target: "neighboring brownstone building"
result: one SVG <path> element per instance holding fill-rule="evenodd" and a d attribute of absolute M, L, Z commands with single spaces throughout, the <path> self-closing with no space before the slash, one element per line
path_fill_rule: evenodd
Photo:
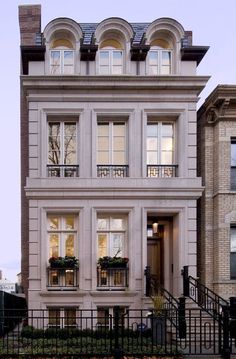
<path fill-rule="evenodd" d="M 232 296 L 236 296 L 236 86 L 228 85 L 219 85 L 208 97 L 198 112 L 198 175 L 202 177 L 205 189 L 203 195 L 199 201 L 198 213 L 199 217 L 198 228 L 198 274 L 202 282 L 222 296 L 226 298 Z"/>

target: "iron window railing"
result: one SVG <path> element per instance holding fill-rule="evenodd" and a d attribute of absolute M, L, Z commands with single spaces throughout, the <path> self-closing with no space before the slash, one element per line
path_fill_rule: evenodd
<path fill-rule="evenodd" d="M 47 165 L 47 173 L 48 177 L 79 177 L 79 165 Z"/>
<path fill-rule="evenodd" d="M 147 165 L 147 177 L 158 178 L 164 178 L 177 177 L 177 170 L 178 166 L 176 165 Z"/>
<path fill-rule="evenodd" d="M 48 267 L 47 270 L 47 277 L 48 279 L 47 286 L 49 290 L 59 290 L 63 289 L 68 290 L 76 290 L 79 285 L 78 275 L 79 273 L 79 268 L 52 268 Z"/>
<path fill-rule="evenodd" d="M 124 289 L 128 287 L 128 268 L 103 268 L 97 267 L 97 286 L 99 290 L 126 290 Z"/>
<path fill-rule="evenodd" d="M 97 165 L 97 177 L 104 178 L 121 178 L 128 177 L 128 170 L 129 166 L 127 165 Z"/>

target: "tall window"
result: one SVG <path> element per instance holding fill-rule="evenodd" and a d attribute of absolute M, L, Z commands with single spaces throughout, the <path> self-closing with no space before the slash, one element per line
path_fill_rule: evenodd
<path fill-rule="evenodd" d="M 70 327 L 76 327 L 77 325 L 76 308 L 72 307 L 58 308 L 60 307 L 50 307 L 52 308 L 48 308 L 48 326 L 51 327 L 65 328 Z"/>
<path fill-rule="evenodd" d="M 159 39 L 159 40 L 154 41 L 151 43 L 151 47 L 149 51 L 147 59 L 148 59 L 148 73 L 151 75 L 167 75 L 171 74 L 172 70 L 171 68 L 172 58 L 172 50 L 170 49 L 170 45 L 167 41 Z"/>
<path fill-rule="evenodd" d="M 78 175 L 77 154 L 77 123 L 74 121 L 49 121 L 48 124 L 48 172 L 49 176 L 64 177 L 73 177 Z"/>
<path fill-rule="evenodd" d="M 236 139 L 232 139 L 231 142 L 231 188 L 232 190 L 236 190 Z"/>
<path fill-rule="evenodd" d="M 174 161 L 174 124 L 171 122 L 163 122 L 160 121 L 156 122 L 149 122 L 147 125 L 147 134 L 146 141 L 147 159 L 148 177 L 171 177 L 175 175 L 174 170 L 176 169 L 173 167 Z"/>
<path fill-rule="evenodd" d="M 126 252 L 127 245 L 126 240 L 126 217 L 119 215 L 115 216 L 99 215 L 97 219 L 97 229 L 98 257 L 109 256 L 115 256 L 124 257 Z"/>
<path fill-rule="evenodd" d="M 127 155 L 126 144 L 127 143 L 126 136 L 126 122 L 111 122 L 99 122 L 97 130 L 97 153 L 98 175 L 100 177 L 126 177 L 127 175 L 126 159 Z"/>
<path fill-rule="evenodd" d="M 236 279 L 236 226 L 233 226 L 232 225 L 230 235 L 231 233 L 230 242 L 230 278 L 232 279 Z"/>
<path fill-rule="evenodd" d="M 120 42 L 116 40 L 109 40 L 109 39 L 103 41 L 100 46 L 99 53 L 99 74 L 103 75 L 107 75 L 112 74 L 118 75 L 123 73 L 123 50 L 122 46 Z"/>
<path fill-rule="evenodd" d="M 74 51 L 72 43 L 68 40 L 66 40 L 60 39 L 62 40 L 57 40 L 53 42 L 52 48 L 50 51 L 50 73 L 53 75 L 59 75 L 63 74 L 67 75 L 74 74 Z"/>
<path fill-rule="evenodd" d="M 75 252 L 77 235 L 76 216 L 71 214 L 65 215 L 63 216 L 50 214 L 47 218 L 48 224 L 48 232 L 49 254 L 50 257 L 67 256 L 75 256 L 76 250 Z"/>

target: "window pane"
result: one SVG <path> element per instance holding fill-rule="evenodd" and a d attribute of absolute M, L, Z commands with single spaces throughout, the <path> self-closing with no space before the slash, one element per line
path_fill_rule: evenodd
<path fill-rule="evenodd" d="M 162 138 L 161 144 L 162 148 L 162 151 L 173 151 L 173 138 Z"/>
<path fill-rule="evenodd" d="M 121 65 L 122 63 L 122 51 L 113 51 L 113 64 L 116 65 Z"/>
<path fill-rule="evenodd" d="M 122 74 L 123 73 L 122 66 L 113 66 L 112 70 L 112 74 L 119 75 L 117 74 Z"/>
<path fill-rule="evenodd" d="M 65 249 L 65 255 L 68 256 L 74 256 L 74 234 L 70 234 L 66 236 Z"/>
<path fill-rule="evenodd" d="M 98 257 L 102 257 L 107 255 L 108 251 L 107 244 L 108 246 L 108 239 L 107 234 L 105 234 L 99 233 L 98 236 Z"/>
<path fill-rule="evenodd" d="M 162 51 L 162 65 L 169 66 L 170 66 L 171 57 L 171 53 L 168 51 Z"/>
<path fill-rule="evenodd" d="M 120 233 L 112 233 L 111 236 L 111 242 L 110 255 L 113 256 L 118 255 L 116 256 L 123 256 L 123 250 L 124 234 Z"/>
<path fill-rule="evenodd" d="M 108 75 L 109 73 L 109 66 L 100 66 L 99 73 L 103 75 Z"/>
<path fill-rule="evenodd" d="M 152 65 L 157 65 L 158 61 L 158 52 L 156 51 L 149 51 L 149 64 Z"/>
<path fill-rule="evenodd" d="M 64 65 L 73 65 L 73 51 L 64 51 Z"/>
<path fill-rule="evenodd" d="M 169 75 L 170 73 L 170 66 L 162 66 L 161 70 L 161 74 L 164 75 Z"/>
<path fill-rule="evenodd" d="M 109 52 L 107 51 L 100 51 L 100 65 L 102 66 L 106 65 L 109 65 Z"/>
<path fill-rule="evenodd" d="M 109 154 L 106 150 L 106 152 L 99 151 L 97 157 L 97 163 L 101 165 L 108 165 L 109 163 Z"/>
<path fill-rule="evenodd" d="M 157 159 L 157 153 L 155 152 L 147 152 L 147 164 L 152 165 L 156 165 L 158 164 Z"/>
<path fill-rule="evenodd" d="M 233 226 L 231 229 L 231 252 L 236 252 L 236 227 L 234 228 Z"/>
<path fill-rule="evenodd" d="M 109 228 L 109 220 L 106 218 L 98 218 L 97 221 L 97 226 L 98 230 L 104 230 Z"/>
<path fill-rule="evenodd" d="M 150 137 L 157 137 L 158 133 L 158 124 L 148 124 L 147 129 L 147 136 Z"/>
<path fill-rule="evenodd" d="M 161 164 L 166 165 L 172 165 L 173 163 L 173 152 L 162 152 L 161 159 Z"/>
<path fill-rule="evenodd" d="M 231 143 L 231 166 L 236 166 L 236 143 Z"/>
<path fill-rule="evenodd" d="M 113 153 L 113 164 L 116 165 L 124 165 L 126 163 L 125 158 L 125 153 L 120 151 L 120 152 L 117 151 Z"/>
<path fill-rule="evenodd" d="M 156 66 L 150 66 L 149 69 L 149 74 L 152 75 L 157 75 L 158 73 L 158 67 Z"/>
<path fill-rule="evenodd" d="M 124 221 L 124 219 L 122 218 L 112 218 L 111 221 L 111 229 L 114 230 L 121 230 L 125 228 Z"/>
<path fill-rule="evenodd" d="M 58 257 L 59 255 L 59 238 L 58 234 L 50 234 L 49 237 L 49 253 L 50 257 Z"/>
<path fill-rule="evenodd" d="M 65 326 L 75 326 L 76 324 L 76 309 L 74 308 L 66 308 L 64 309 L 65 321 Z"/>
<path fill-rule="evenodd" d="M 54 230 L 59 228 L 59 218 L 54 216 L 48 216 L 48 227 L 50 230 Z"/>
<path fill-rule="evenodd" d="M 162 126 L 162 136 L 164 137 L 168 136 L 169 137 L 173 137 L 173 124 L 163 123 Z"/>
<path fill-rule="evenodd" d="M 109 149 L 109 138 L 107 137 L 98 137 L 98 150 L 101 151 L 108 151 Z"/>
<path fill-rule="evenodd" d="M 125 136 L 125 124 L 118 124 L 114 123 L 113 126 L 113 132 L 114 136 Z"/>
<path fill-rule="evenodd" d="M 109 125 L 107 124 L 98 124 L 98 136 L 108 136 L 109 134 Z"/>
<path fill-rule="evenodd" d="M 113 144 L 113 148 L 115 151 L 120 150 L 124 150 L 125 148 L 125 138 L 123 137 L 114 137 Z"/>
<path fill-rule="evenodd" d="M 49 326 L 60 326 L 60 309 L 58 308 L 50 308 L 48 312 L 49 316 Z"/>
<path fill-rule="evenodd" d="M 153 138 L 149 137 L 151 138 L 147 138 L 147 150 L 157 151 L 157 146 L 158 142 L 157 138 Z"/>
<path fill-rule="evenodd" d="M 70 229 L 74 229 L 74 216 L 65 216 L 65 229 L 70 230 Z"/>

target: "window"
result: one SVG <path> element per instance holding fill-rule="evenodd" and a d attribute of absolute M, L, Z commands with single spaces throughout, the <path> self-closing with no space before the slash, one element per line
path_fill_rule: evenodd
<path fill-rule="evenodd" d="M 100 328 L 102 327 L 109 328 L 111 323 L 112 323 L 113 320 L 113 324 L 114 326 L 115 308 L 113 307 L 97 307 L 97 327 Z M 128 308 L 126 307 L 118 306 L 120 307 L 116 307 L 118 318 L 119 316 L 119 320 L 118 324 L 121 325 L 122 325 L 122 320 L 124 323 L 125 315 L 125 314 Z"/>
<path fill-rule="evenodd" d="M 50 73 L 53 75 L 60 75 L 62 74 L 69 75 L 74 73 L 74 51 L 72 43 L 68 40 L 58 39 L 59 40 L 55 40 L 50 51 Z"/>
<path fill-rule="evenodd" d="M 167 75 L 171 74 L 172 70 L 171 66 L 172 58 L 172 50 L 170 49 L 170 45 L 167 41 L 159 39 L 159 40 L 154 41 L 151 43 L 151 47 L 149 51 L 147 59 L 148 59 L 148 71 L 149 75 Z"/>
<path fill-rule="evenodd" d="M 49 252 L 49 257 L 68 256 L 75 256 L 76 250 L 75 252 L 76 244 L 77 233 L 76 224 L 76 216 L 71 214 L 62 216 L 56 215 L 48 215 L 48 230 Z"/>
<path fill-rule="evenodd" d="M 97 135 L 97 155 L 98 173 L 98 177 L 125 177 L 128 175 L 127 170 L 126 159 L 127 155 L 126 124 L 125 122 L 111 122 L 98 122 Z"/>
<path fill-rule="evenodd" d="M 236 190 L 236 139 L 232 139 L 231 142 L 231 188 L 232 190 Z"/>
<path fill-rule="evenodd" d="M 103 75 L 107 75 L 111 74 L 118 75 L 123 73 L 123 52 L 122 50 L 108 49 L 104 49 L 99 51 L 99 74 Z"/>
<path fill-rule="evenodd" d="M 236 226 L 231 226 L 230 235 L 231 233 L 230 240 L 230 278 L 232 279 L 236 279 Z"/>
<path fill-rule="evenodd" d="M 174 123 L 170 122 L 163 122 L 159 121 L 157 122 L 153 121 L 147 123 L 146 149 L 147 153 L 147 173 L 148 177 L 171 177 L 175 176 L 174 153 Z"/>
<path fill-rule="evenodd" d="M 112 256 L 112 257 L 116 255 L 120 257 L 124 257 L 126 252 L 126 244 L 127 246 L 126 239 L 126 219 L 124 216 L 120 215 L 115 216 L 99 215 L 97 219 L 97 230 L 98 252 L 98 257 L 108 256 Z"/>
<path fill-rule="evenodd" d="M 48 326 L 51 327 L 65 328 L 72 327 L 76 327 L 77 323 L 76 308 L 72 307 L 59 308 L 57 307 L 52 307 L 48 309 Z"/>
<path fill-rule="evenodd" d="M 76 121 L 49 121 L 48 124 L 48 175 L 51 177 L 74 177 L 78 176 L 77 153 L 77 125 Z"/>

